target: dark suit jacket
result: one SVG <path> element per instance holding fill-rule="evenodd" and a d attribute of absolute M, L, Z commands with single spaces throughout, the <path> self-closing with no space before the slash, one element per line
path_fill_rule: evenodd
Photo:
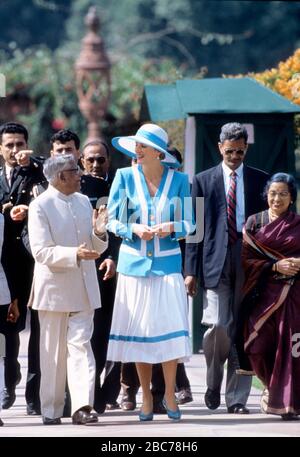
<path fill-rule="evenodd" d="M 221 162 L 219 165 L 198 174 L 194 177 L 192 188 L 192 197 L 204 197 L 204 237 L 202 241 L 198 243 L 186 243 L 185 266 L 185 275 L 199 276 L 201 285 L 205 288 L 213 288 L 218 286 L 221 274 L 223 269 L 228 246 L 227 208 L 222 166 Z M 245 218 L 266 208 L 266 203 L 261 196 L 265 185 L 270 176 L 267 173 L 244 164 L 243 174 L 244 180 Z"/>
<path fill-rule="evenodd" d="M 10 209 L 6 209 L 4 213 L 5 220 L 3 249 L 2 254 L 2 261 L 6 274 L 11 292 L 12 298 L 18 298 L 21 315 L 15 327 L 17 331 L 22 329 L 25 325 L 26 307 L 31 285 L 33 270 L 33 260 L 23 243 L 22 234 L 23 230 L 26 225 L 26 221 L 18 222 L 14 222 L 10 216 Z M 32 195 L 32 189 L 35 184 L 43 180 L 42 161 L 35 159 L 30 159 L 30 165 L 27 167 L 16 166 L 14 170 L 14 179 L 11 189 L 8 185 L 5 174 L 4 167 L 0 172 L 0 204 L 11 202 L 13 206 L 21 204 L 29 205 Z"/>

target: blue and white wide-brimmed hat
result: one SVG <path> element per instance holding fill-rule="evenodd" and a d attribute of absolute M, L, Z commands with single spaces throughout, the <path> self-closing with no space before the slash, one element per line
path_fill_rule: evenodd
<path fill-rule="evenodd" d="M 164 153 L 165 157 L 161 161 L 162 164 L 173 168 L 180 168 L 181 164 L 176 160 L 176 158 L 167 151 L 168 139 L 168 135 L 166 131 L 157 125 L 153 124 L 145 124 L 139 128 L 137 132 L 134 136 L 114 137 L 112 140 L 112 145 L 118 150 L 132 158 L 136 158 L 135 146 L 137 142 L 148 146 L 152 147 L 160 152 Z"/>

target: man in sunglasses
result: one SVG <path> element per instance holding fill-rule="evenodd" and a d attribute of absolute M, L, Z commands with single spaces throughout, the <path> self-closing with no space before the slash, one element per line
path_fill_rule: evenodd
<path fill-rule="evenodd" d="M 222 126 L 218 146 L 223 160 L 220 164 L 196 175 L 193 180 L 192 197 L 204 197 L 204 208 L 205 220 L 203 241 L 196 243 L 187 243 L 185 259 L 185 281 L 188 294 L 194 297 L 197 292 L 197 278 L 203 289 L 203 313 L 202 322 L 207 328 L 203 338 L 203 348 L 207 366 L 207 388 L 205 399 L 206 406 L 213 410 L 220 406 L 220 393 L 223 377 L 224 365 L 227 359 L 227 374 L 225 399 L 228 413 L 245 414 L 250 412 L 245 406 L 250 392 L 252 377 L 237 375 L 234 360 L 234 353 L 231 349 L 241 297 L 243 281 L 243 273 L 241 261 L 242 227 L 247 217 L 266 208 L 261 196 L 269 175 L 260 170 L 248 166 L 243 163 L 248 149 L 248 132 L 240 123 L 229 123 Z"/>
<path fill-rule="evenodd" d="M 112 179 L 109 173 L 109 149 L 107 145 L 104 141 L 100 140 L 94 140 L 87 143 L 83 146 L 81 162 L 86 172 L 87 173 L 94 177 L 103 179 L 110 186 Z"/>

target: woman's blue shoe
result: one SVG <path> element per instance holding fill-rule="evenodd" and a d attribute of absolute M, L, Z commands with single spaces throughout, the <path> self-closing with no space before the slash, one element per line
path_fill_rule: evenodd
<path fill-rule="evenodd" d="M 153 419 L 153 412 L 151 412 L 147 414 L 145 414 L 141 411 L 139 414 L 139 420 L 144 422 L 145 421 L 152 421 Z"/>
<path fill-rule="evenodd" d="M 165 399 L 163 399 L 163 404 L 166 410 L 167 414 L 169 418 L 175 421 L 179 421 L 181 418 L 181 412 L 178 407 L 178 405 L 176 411 L 171 410 L 167 408 L 167 405 Z"/>

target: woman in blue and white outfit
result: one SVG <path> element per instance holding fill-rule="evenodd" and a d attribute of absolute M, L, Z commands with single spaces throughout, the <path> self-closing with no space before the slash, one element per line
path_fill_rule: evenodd
<path fill-rule="evenodd" d="M 112 143 L 117 149 L 135 159 L 136 164 L 131 167 L 118 170 L 112 185 L 108 203 L 109 220 L 107 228 L 118 236 L 124 238 L 120 250 L 117 270 L 119 274 L 107 359 L 124 362 L 135 362 L 143 393 L 143 402 L 139 417 L 141 421 L 153 420 L 153 402 L 150 387 L 153 363 L 162 363 L 165 382 L 165 395 L 164 400 L 169 418 L 179 420 L 181 415 L 175 400 L 175 383 L 177 360 L 184 361 L 191 355 L 188 326 L 187 299 L 181 271 L 181 254 L 178 240 L 186 236 L 193 231 L 188 176 L 173 169 L 181 166 L 172 155 L 167 152 L 168 135 L 162 128 L 153 124 L 145 124 L 137 132 L 135 136 L 113 138 Z"/>

